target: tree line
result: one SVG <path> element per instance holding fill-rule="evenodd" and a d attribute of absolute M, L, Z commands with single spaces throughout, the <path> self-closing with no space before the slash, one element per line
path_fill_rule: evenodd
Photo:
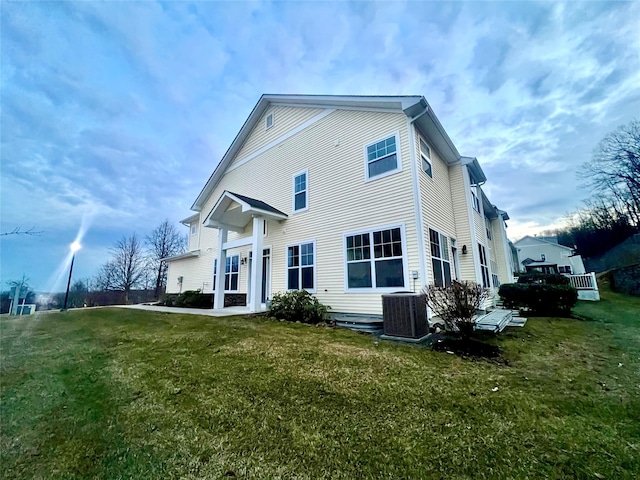
<path fill-rule="evenodd" d="M 69 289 L 68 308 L 74 308 L 86 306 L 106 305 L 135 302 L 136 303 L 159 298 L 166 286 L 168 263 L 162 259 L 186 252 L 188 239 L 187 235 L 181 234 L 167 219 L 142 238 L 135 232 L 116 241 L 109 251 L 110 257 L 99 269 L 96 276 L 74 280 Z M 63 308 L 65 292 L 54 293 L 47 296 L 37 296 L 29 286 L 29 279 L 24 278 L 20 281 L 7 282 L 10 287 L 23 286 L 28 292 L 25 303 L 39 303 L 38 309 Z M 0 293 L 0 313 L 8 313 L 11 300 L 8 290 Z M 32 230 L 24 232 L 18 229 L 8 234 L 31 234 Z"/>
<path fill-rule="evenodd" d="M 597 146 L 590 161 L 584 163 L 578 172 L 578 177 L 582 182 L 582 186 L 590 191 L 591 195 L 584 203 L 583 207 L 567 215 L 567 227 L 556 231 L 559 243 L 576 247 L 577 253 L 587 258 L 601 255 L 636 233 L 640 232 L 640 120 L 634 120 L 628 124 L 619 127 L 604 138 Z"/>
<path fill-rule="evenodd" d="M 124 303 L 129 303 L 131 291 L 135 289 L 153 290 L 154 298 L 158 298 L 166 285 L 168 265 L 164 258 L 183 253 L 187 247 L 187 236 L 179 233 L 169 221 L 165 220 L 156 228 L 141 240 L 135 232 L 128 236 L 124 236 L 114 244 L 110 250 L 111 258 L 101 266 L 93 282 L 96 290 L 101 291 L 115 291 L 124 292 Z"/>

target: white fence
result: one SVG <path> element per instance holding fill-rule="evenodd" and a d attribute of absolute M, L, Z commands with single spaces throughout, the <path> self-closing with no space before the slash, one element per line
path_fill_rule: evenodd
<path fill-rule="evenodd" d="M 594 271 L 586 274 L 569 275 L 570 285 L 578 290 L 578 298 L 582 300 L 589 300 L 596 301 L 600 300 L 599 291 Z"/>

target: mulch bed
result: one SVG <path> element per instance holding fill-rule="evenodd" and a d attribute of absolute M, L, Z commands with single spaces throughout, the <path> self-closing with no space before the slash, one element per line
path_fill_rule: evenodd
<path fill-rule="evenodd" d="M 473 339 L 463 339 L 444 334 L 432 334 L 430 341 L 431 350 L 449 353 L 464 357 L 487 358 L 494 359 L 500 356 L 500 350 L 498 346 L 489 344 Z"/>

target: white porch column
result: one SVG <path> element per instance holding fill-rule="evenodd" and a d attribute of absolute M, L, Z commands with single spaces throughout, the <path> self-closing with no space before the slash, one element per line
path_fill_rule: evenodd
<path fill-rule="evenodd" d="M 214 294 L 214 309 L 220 309 L 224 308 L 224 290 L 225 278 L 226 256 L 226 249 L 222 246 L 227 242 L 228 234 L 228 230 L 225 228 L 218 228 L 218 253 L 217 260 L 216 283 Z"/>
<path fill-rule="evenodd" d="M 261 308 L 262 278 L 263 260 L 263 242 L 264 220 L 261 216 L 253 216 L 252 256 L 251 271 L 251 298 L 248 300 L 249 312 L 259 312 Z"/>

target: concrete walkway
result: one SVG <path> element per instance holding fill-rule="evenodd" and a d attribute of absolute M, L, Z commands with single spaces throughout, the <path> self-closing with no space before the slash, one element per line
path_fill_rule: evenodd
<path fill-rule="evenodd" d="M 150 311 L 171 313 L 188 314 L 201 315 L 219 317 L 239 315 L 246 315 L 250 314 L 248 306 L 241 306 L 229 307 L 222 309 L 206 309 L 192 308 L 172 307 L 153 305 L 147 305 L 139 304 L 137 305 L 113 305 L 113 307 L 134 309 Z"/>

